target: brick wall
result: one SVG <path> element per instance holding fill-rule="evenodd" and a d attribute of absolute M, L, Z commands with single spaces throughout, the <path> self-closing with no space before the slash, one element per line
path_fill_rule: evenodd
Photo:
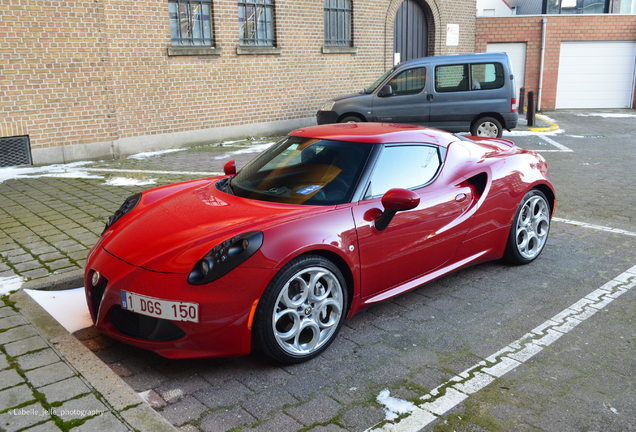
<path fill-rule="evenodd" d="M 187 142 L 172 139 L 189 131 L 208 130 L 314 117 L 319 106 L 330 97 L 360 90 L 372 82 L 392 64 L 393 20 L 401 0 L 353 0 L 353 31 L 357 54 L 324 54 L 323 0 L 277 0 L 275 12 L 277 45 L 281 50 L 281 55 L 238 55 L 238 10 L 236 0 L 213 0 L 213 24 L 215 44 L 222 54 L 213 56 L 167 56 L 170 38 L 167 0 L 118 0 L 62 1 L 0 0 L 0 135 L 28 134 L 36 163 L 60 162 L 37 156 L 60 147 L 84 146 L 83 157 L 103 157 L 106 149 L 117 155 L 117 143 L 171 135 L 163 142 L 186 146 Z M 475 0 L 421 0 L 431 20 L 429 32 L 433 47 L 431 55 L 472 52 L 474 48 L 475 20 Z M 446 23 L 460 24 L 460 46 L 445 47 Z M 79 157 L 63 150 L 64 162 Z M 250 135 L 250 127 L 244 127 L 244 135 Z"/>
<path fill-rule="evenodd" d="M 544 68 L 541 107 L 543 111 L 555 109 L 559 60 L 561 42 L 580 41 L 636 41 L 636 15 L 584 15 L 568 16 L 562 15 L 498 17 L 477 17 L 475 52 L 485 52 L 488 43 L 527 42 L 525 78 L 525 89 L 538 91 L 542 32 L 542 19 L 547 18 Z M 636 88 L 634 101 L 636 101 Z"/>

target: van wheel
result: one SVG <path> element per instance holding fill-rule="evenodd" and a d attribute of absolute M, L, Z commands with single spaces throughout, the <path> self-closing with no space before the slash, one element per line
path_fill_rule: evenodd
<path fill-rule="evenodd" d="M 350 115 L 343 118 L 339 123 L 354 123 L 363 122 L 363 120 L 356 116 L 354 116 Z"/>
<path fill-rule="evenodd" d="M 502 127 L 500 122 L 494 118 L 490 117 L 483 117 L 476 121 L 471 127 L 470 133 L 474 136 L 488 137 L 497 138 L 502 138 Z"/>

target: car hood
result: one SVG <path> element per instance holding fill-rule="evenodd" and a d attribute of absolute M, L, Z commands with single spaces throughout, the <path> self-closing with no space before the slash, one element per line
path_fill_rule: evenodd
<path fill-rule="evenodd" d="M 251 231 L 261 231 L 267 227 L 324 210 L 324 207 L 281 204 L 246 199 L 223 193 L 217 189 L 216 184 L 221 178 L 214 178 L 171 185 L 145 191 L 137 207 L 119 220 L 104 234 L 100 244 L 105 250 L 130 264 L 153 271 L 169 273 L 189 273 L 196 262 L 218 244 L 234 236 Z"/>
<path fill-rule="evenodd" d="M 362 98 L 366 96 L 373 96 L 371 95 L 366 93 L 362 93 L 358 92 L 359 93 L 353 93 L 345 95 L 339 96 L 332 99 L 336 102 L 340 102 L 348 99 L 357 98 Z"/>

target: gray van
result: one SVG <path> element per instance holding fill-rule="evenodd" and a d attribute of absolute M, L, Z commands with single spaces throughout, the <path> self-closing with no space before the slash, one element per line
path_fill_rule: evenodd
<path fill-rule="evenodd" d="M 517 121 L 515 85 L 510 60 L 506 53 L 478 53 L 461 55 L 428 57 L 416 59 L 402 63 L 387 72 L 368 88 L 357 94 L 343 96 L 327 101 L 317 113 L 317 124 L 372 121 L 378 122 L 407 123 L 429 126 L 452 132 L 469 132 L 474 136 L 502 137 L 502 129 L 509 130 L 516 127 Z"/>

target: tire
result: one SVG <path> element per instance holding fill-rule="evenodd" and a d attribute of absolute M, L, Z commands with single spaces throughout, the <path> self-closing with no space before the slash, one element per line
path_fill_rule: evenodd
<path fill-rule="evenodd" d="M 550 225 L 550 206 L 544 194 L 538 190 L 534 189 L 526 194 L 522 200 L 515 214 L 508 238 L 506 248 L 504 255 L 505 260 L 512 264 L 528 264 L 537 258 L 544 248 L 548 238 Z"/>
<path fill-rule="evenodd" d="M 345 117 L 338 123 L 354 123 L 363 122 L 363 120 L 358 117 L 353 115 L 350 115 Z"/>
<path fill-rule="evenodd" d="M 474 136 L 479 136 L 497 138 L 501 138 L 503 132 L 501 124 L 497 119 L 490 117 L 484 117 L 477 120 L 471 127 L 470 133 Z"/>
<path fill-rule="evenodd" d="M 319 256 L 303 256 L 292 261 L 282 268 L 269 284 L 259 302 L 255 316 L 254 341 L 256 347 L 269 356 L 281 362 L 290 364 L 303 362 L 315 357 L 327 349 L 336 337 L 342 325 L 348 309 L 348 293 L 345 280 L 338 267 L 328 260 Z"/>

